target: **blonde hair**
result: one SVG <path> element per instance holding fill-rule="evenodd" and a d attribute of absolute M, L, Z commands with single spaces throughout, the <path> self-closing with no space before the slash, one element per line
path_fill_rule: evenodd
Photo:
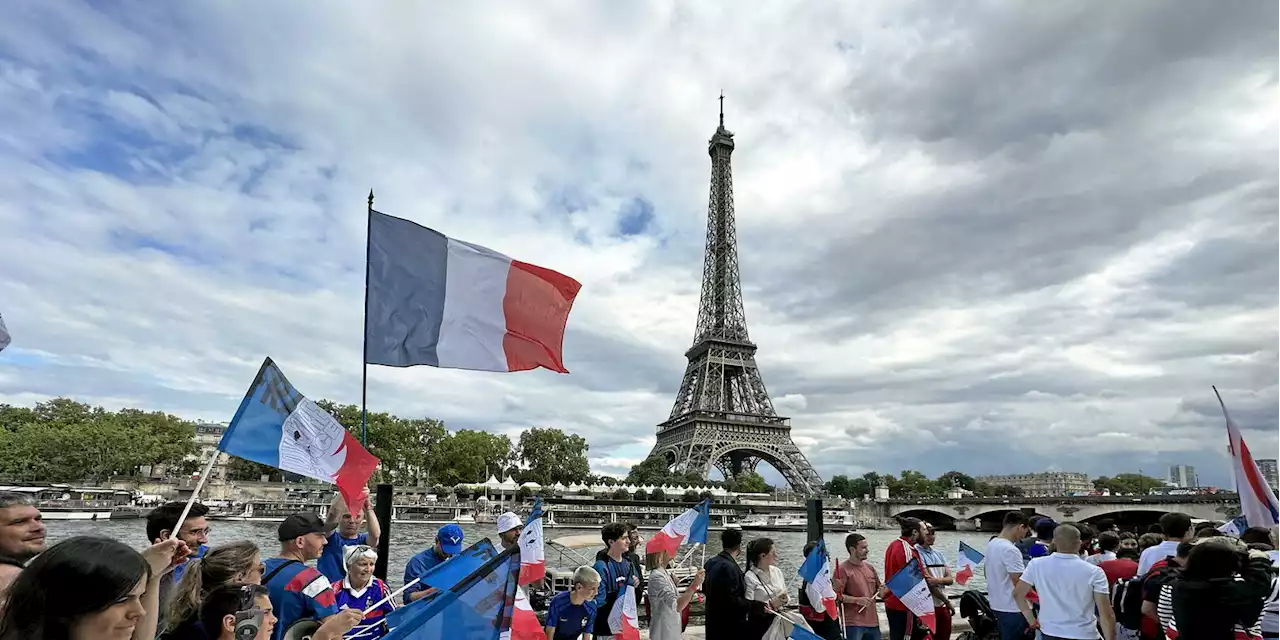
<path fill-rule="evenodd" d="M 653 570 L 665 568 L 670 560 L 670 554 L 664 550 L 658 550 L 651 552 L 647 552 L 645 556 L 645 565 L 647 570 Z"/>
<path fill-rule="evenodd" d="M 588 586 L 596 586 L 600 584 L 601 579 L 599 574 L 593 567 L 583 565 L 579 567 L 575 570 L 571 580 L 571 588 L 581 585 Z"/>
<path fill-rule="evenodd" d="M 174 629 L 187 620 L 197 617 L 203 600 L 215 588 L 242 580 L 242 575 L 253 570 L 255 562 L 260 562 L 260 554 L 257 545 L 247 540 L 221 546 L 208 551 L 203 558 L 194 559 L 188 562 L 182 578 L 175 587 L 168 605 L 166 620 L 166 631 Z"/>

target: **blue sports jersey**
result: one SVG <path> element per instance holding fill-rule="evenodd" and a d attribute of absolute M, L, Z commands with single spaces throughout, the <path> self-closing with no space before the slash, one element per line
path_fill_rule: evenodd
<path fill-rule="evenodd" d="M 413 556 L 406 565 L 404 575 L 404 585 L 420 577 L 433 567 L 448 560 L 450 558 L 438 554 L 434 545 Z M 410 587 L 403 592 L 406 603 L 410 594 L 429 589 L 427 585 L 419 583 Z"/>
<path fill-rule="evenodd" d="M 346 572 L 343 560 L 344 550 L 348 547 L 367 543 L 368 533 L 361 533 L 352 538 L 345 538 L 336 530 L 327 537 L 327 542 L 317 563 L 317 569 L 333 583 L 346 576 Z"/>
<path fill-rule="evenodd" d="M 299 620 L 310 619 L 321 620 L 338 612 L 331 583 L 317 570 L 298 562 L 293 562 L 276 573 L 264 586 L 268 589 L 274 615 L 278 618 L 273 635 L 274 640 L 281 640 L 286 630 Z M 265 576 L 270 574 L 290 560 L 277 557 L 264 560 Z"/>
<path fill-rule="evenodd" d="M 558 593 L 551 599 L 546 617 L 545 626 L 555 628 L 553 640 L 571 640 L 579 638 L 582 633 L 591 633 L 596 618 L 597 606 L 595 600 L 588 600 L 581 604 L 577 605 L 572 604 L 569 591 Z"/>
<path fill-rule="evenodd" d="M 339 609 L 357 609 L 364 610 L 383 600 L 387 595 L 393 592 L 383 581 L 375 577 L 363 590 L 352 590 L 342 579 L 335 583 L 333 587 Z M 382 604 L 376 609 L 365 614 L 363 621 L 355 628 L 347 632 L 343 637 L 349 640 L 374 640 L 383 637 L 387 631 L 386 625 L 380 623 L 385 616 L 396 608 L 393 599 Z"/>

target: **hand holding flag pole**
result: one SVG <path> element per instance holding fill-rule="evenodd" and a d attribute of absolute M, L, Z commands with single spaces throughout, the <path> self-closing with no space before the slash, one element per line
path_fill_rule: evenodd
<path fill-rule="evenodd" d="M 175 525 L 170 533 L 169 539 L 171 540 L 176 538 L 185 520 L 201 492 L 212 469 L 221 453 L 221 450 L 215 450 L 208 461 L 199 477 L 196 485 L 193 489 L 191 496 L 184 507 Z"/>

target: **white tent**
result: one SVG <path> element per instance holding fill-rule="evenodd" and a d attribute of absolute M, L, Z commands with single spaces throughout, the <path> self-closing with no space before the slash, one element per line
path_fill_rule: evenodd
<path fill-rule="evenodd" d="M 518 486 L 511 477 L 509 474 L 502 482 L 499 486 L 499 489 L 503 491 L 515 491 L 518 487 Z"/>
<path fill-rule="evenodd" d="M 566 490 L 566 486 L 558 481 L 553 484 L 551 488 L 556 491 L 562 491 Z"/>
<path fill-rule="evenodd" d="M 531 490 L 536 491 L 542 488 L 540 484 L 532 481 L 526 481 L 519 486 L 522 488 L 526 488 Z"/>
<path fill-rule="evenodd" d="M 496 491 L 500 489 L 501 484 L 494 475 L 490 475 L 490 477 L 484 482 L 484 487 L 490 490 Z"/>

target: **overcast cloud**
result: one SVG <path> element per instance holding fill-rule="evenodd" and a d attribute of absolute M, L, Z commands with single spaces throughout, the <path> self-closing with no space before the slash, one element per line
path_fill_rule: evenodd
<path fill-rule="evenodd" d="M 737 134 L 734 171 L 742 275 L 749 327 L 768 388 L 819 473 L 1082 470 L 1097 475 L 1194 463 L 1206 483 L 1229 485 L 1222 418 L 1209 385 L 1217 384 L 1258 458 L 1277 453 L 1278 227 L 1277 4 L 1249 1 L 1206 3 L 829 2 L 149 3 L 116 10 L 80 3 L 18 0 L 0 25 L 0 305 L 14 342 L 0 357 L 0 402 L 28 405 L 60 394 L 103 405 L 160 409 L 195 419 L 228 421 L 264 355 L 273 357 L 304 394 L 359 402 L 365 195 L 374 187 L 379 209 L 576 277 L 584 283 L 565 340 L 567 376 L 541 372 L 502 375 L 419 368 L 370 370 L 369 408 L 512 434 L 533 426 L 556 426 L 588 437 L 594 471 L 620 473 L 646 454 L 675 397 L 696 317 L 709 168 L 705 145 L 716 125 L 716 95 L 726 92 L 726 125 Z"/>

